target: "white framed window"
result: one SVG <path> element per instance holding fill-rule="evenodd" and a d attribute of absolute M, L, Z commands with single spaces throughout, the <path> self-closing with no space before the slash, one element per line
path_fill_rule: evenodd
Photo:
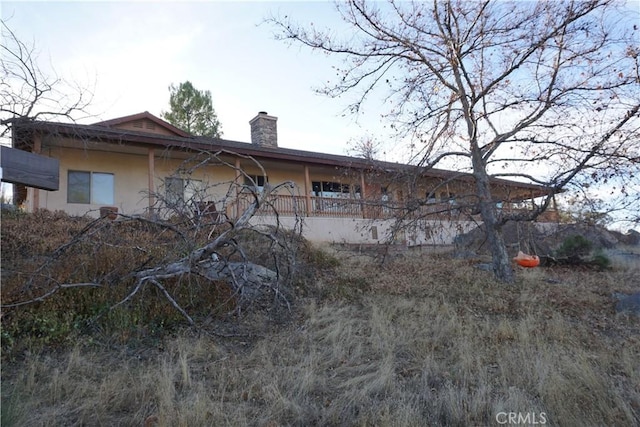
<path fill-rule="evenodd" d="M 114 174 L 101 172 L 79 171 L 69 170 L 67 178 L 67 202 L 81 204 L 98 204 L 109 205 L 114 204 L 115 183 Z"/>
<path fill-rule="evenodd" d="M 265 186 L 268 181 L 268 177 L 263 175 L 244 175 L 244 187 L 257 189 L 256 191 L 261 193 L 264 189 Z"/>
<path fill-rule="evenodd" d="M 312 189 L 313 195 L 326 198 L 360 198 L 361 194 L 361 189 L 359 185 L 342 184 L 338 182 L 320 181 L 312 181 Z"/>

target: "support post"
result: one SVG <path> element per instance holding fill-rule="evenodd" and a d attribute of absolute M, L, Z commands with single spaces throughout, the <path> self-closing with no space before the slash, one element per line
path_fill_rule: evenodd
<path fill-rule="evenodd" d="M 153 216 L 154 207 L 155 203 L 155 195 L 154 197 L 155 189 L 154 185 L 155 169 L 155 150 L 152 148 L 148 148 L 148 174 L 149 210 L 149 215 Z"/>
<path fill-rule="evenodd" d="M 311 196 L 311 189 L 312 191 L 311 185 L 309 169 L 308 165 L 304 165 L 305 185 L 304 187 L 305 191 L 305 198 L 306 212 L 306 216 L 310 216 L 311 214 L 311 207 L 312 203 Z"/>
<path fill-rule="evenodd" d="M 234 219 L 238 219 L 241 213 L 240 210 L 240 189 L 242 177 L 241 170 L 240 158 L 238 156 L 235 160 L 235 192 L 234 215 Z"/>
<path fill-rule="evenodd" d="M 361 195 L 361 199 L 362 215 L 365 220 L 367 217 L 367 211 L 366 213 L 367 208 L 366 201 L 365 180 L 364 175 L 364 171 L 360 170 L 360 179 Z"/>

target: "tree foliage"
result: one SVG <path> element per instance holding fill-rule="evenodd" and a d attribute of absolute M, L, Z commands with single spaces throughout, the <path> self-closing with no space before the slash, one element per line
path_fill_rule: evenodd
<path fill-rule="evenodd" d="M 423 2 L 390 1 L 385 3 L 350 0 L 335 4 L 342 19 L 355 30 L 343 39 L 334 31 L 302 26 L 287 18 L 270 18 L 279 38 L 344 58 L 344 67 L 338 70 L 337 79 L 320 91 L 332 97 L 354 95 L 350 111 L 357 115 L 369 99 L 385 94 L 386 117 L 400 136 L 406 137 L 419 149 L 414 161 L 418 175 L 437 165 L 455 165 L 461 173 L 470 176 L 475 184 L 470 200 L 481 215 L 492 252 L 496 276 L 503 281 L 513 282 L 513 273 L 501 233 L 502 225 L 511 220 L 533 220 L 547 208 L 555 194 L 566 190 L 572 184 L 624 182 L 637 174 L 640 160 L 639 113 L 640 108 L 639 37 L 637 14 L 612 0 L 519 2 L 515 1 L 474 1 L 458 0 Z M 506 213 L 498 208 L 489 183 L 496 178 L 519 179 L 545 186 L 549 193 L 526 212 Z"/>
<path fill-rule="evenodd" d="M 161 114 L 161 117 L 177 127 L 193 135 L 217 138 L 222 136 L 221 124 L 213 107 L 211 93 L 210 91 L 201 91 L 196 89 L 190 81 L 185 81 L 177 86 L 173 84 L 169 85 L 170 97 L 170 110 Z"/>

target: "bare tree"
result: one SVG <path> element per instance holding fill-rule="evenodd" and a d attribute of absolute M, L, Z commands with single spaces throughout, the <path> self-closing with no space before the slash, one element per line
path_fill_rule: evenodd
<path fill-rule="evenodd" d="M 358 139 L 354 139 L 347 142 L 349 154 L 358 157 L 368 160 L 374 160 L 378 159 L 382 145 L 373 135 L 365 135 Z"/>
<path fill-rule="evenodd" d="M 0 85 L 0 123 L 2 127 L 0 138 L 8 137 L 11 121 L 20 118 L 31 120 L 41 119 L 45 120 L 65 118 L 69 119 L 76 118 L 77 114 L 86 114 L 86 109 L 92 100 L 92 95 L 91 91 L 56 75 L 54 70 L 51 76 L 42 70 L 38 62 L 38 55 L 34 44 L 28 44 L 21 40 L 5 21 L 1 19 L 0 26 L 1 39 L 0 48 L 0 63 L 2 78 Z"/>
<path fill-rule="evenodd" d="M 640 145 L 638 112 L 640 108 L 639 37 L 636 13 L 612 0 L 512 2 L 455 0 L 424 2 L 389 1 L 385 3 L 350 0 L 335 3 L 341 18 L 356 31 L 341 40 L 334 31 L 298 25 L 288 17 L 268 19 L 276 28 L 278 38 L 305 45 L 318 51 L 343 56 L 345 67 L 339 73 L 337 81 L 320 91 L 330 96 L 356 95 L 349 109 L 356 114 L 371 96 L 385 91 L 392 107 L 386 115 L 400 135 L 407 137 L 420 148 L 414 162 L 419 174 L 437 165 L 455 165 L 474 182 L 473 201 L 481 216 L 493 257 L 494 274 L 503 282 L 512 282 L 514 277 L 501 232 L 502 225 L 509 220 L 533 220 L 546 209 L 554 195 L 579 179 L 597 184 L 611 178 L 639 173 Z M 524 180 L 548 187 L 548 195 L 526 213 L 506 214 L 498 209 L 491 187 L 491 179 L 498 177 Z"/>
<path fill-rule="evenodd" d="M 224 306 L 233 305 L 237 312 L 257 303 L 271 308 L 284 306 L 289 309 L 291 293 L 288 285 L 295 275 L 297 247 L 300 243 L 301 223 L 297 217 L 293 229 L 283 227 L 272 203 L 279 194 L 293 192 L 290 181 L 260 189 L 246 184 L 245 177 L 251 177 L 227 160 L 239 155 L 265 173 L 260 163 L 250 157 L 224 151 L 198 153 L 183 162 L 163 188 L 151 195 L 155 202 L 153 215 L 127 215 L 121 213 L 110 219 L 106 215 L 87 223 L 69 239 L 45 256 L 39 256 L 43 261 L 36 265 L 31 264 L 10 273 L 26 278 L 13 293 L 3 295 L 3 309 L 10 309 L 41 302 L 59 292 L 71 288 L 109 288 L 128 286 L 126 294 L 121 300 L 113 303 L 111 309 L 127 304 L 146 287 L 154 287 L 192 326 L 196 322 L 171 291 L 166 284 L 184 279 L 204 281 L 211 286 L 225 286 L 229 296 Z M 227 182 L 206 183 L 202 178 L 210 168 L 230 168 L 235 178 Z M 266 214 L 270 220 L 268 225 L 253 220 L 256 214 Z M 188 187 L 197 175 L 199 184 L 194 190 Z M 99 260 L 97 269 L 86 258 Z M 183 185 L 176 188 L 178 178 Z"/>

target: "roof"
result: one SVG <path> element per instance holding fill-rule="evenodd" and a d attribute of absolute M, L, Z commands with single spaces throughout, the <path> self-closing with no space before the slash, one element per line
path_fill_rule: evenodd
<path fill-rule="evenodd" d="M 95 123 L 94 126 L 116 127 L 119 125 L 146 119 L 155 123 L 161 127 L 178 136 L 189 137 L 190 134 L 157 117 L 146 111 L 144 112 Z"/>
<path fill-rule="evenodd" d="M 192 136 L 147 112 L 145 112 L 88 125 L 42 121 L 32 121 L 18 120 L 14 121 L 14 131 L 18 134 L 25 132 L 45 132 L 67 137 L 102 142 L 174 149 L 189 151 L 216 151 L 223 150 L 260 159 L 304 163 L 312 165 L 351 168 L 363 170 L 383 170 L 391 172 L 414 172 L 418 166 L 354 157 L 314 152 L 278 147 L 271 147 L 224 139 Z M 168 125 L 178 131 L 173 136 L 115 127 L 120 124 L 141 119 L 149 119 L 169 130 Z M 430 168 L 422 171 L 424 176 L 446 179 L 453 178 L 472 181 L 471 175 L 444 169 Z M 501 184 L 534 190 L 541 195 L 547 193 L 547 188 L 540 185 L 491 177 L 493 184 Z"/>

